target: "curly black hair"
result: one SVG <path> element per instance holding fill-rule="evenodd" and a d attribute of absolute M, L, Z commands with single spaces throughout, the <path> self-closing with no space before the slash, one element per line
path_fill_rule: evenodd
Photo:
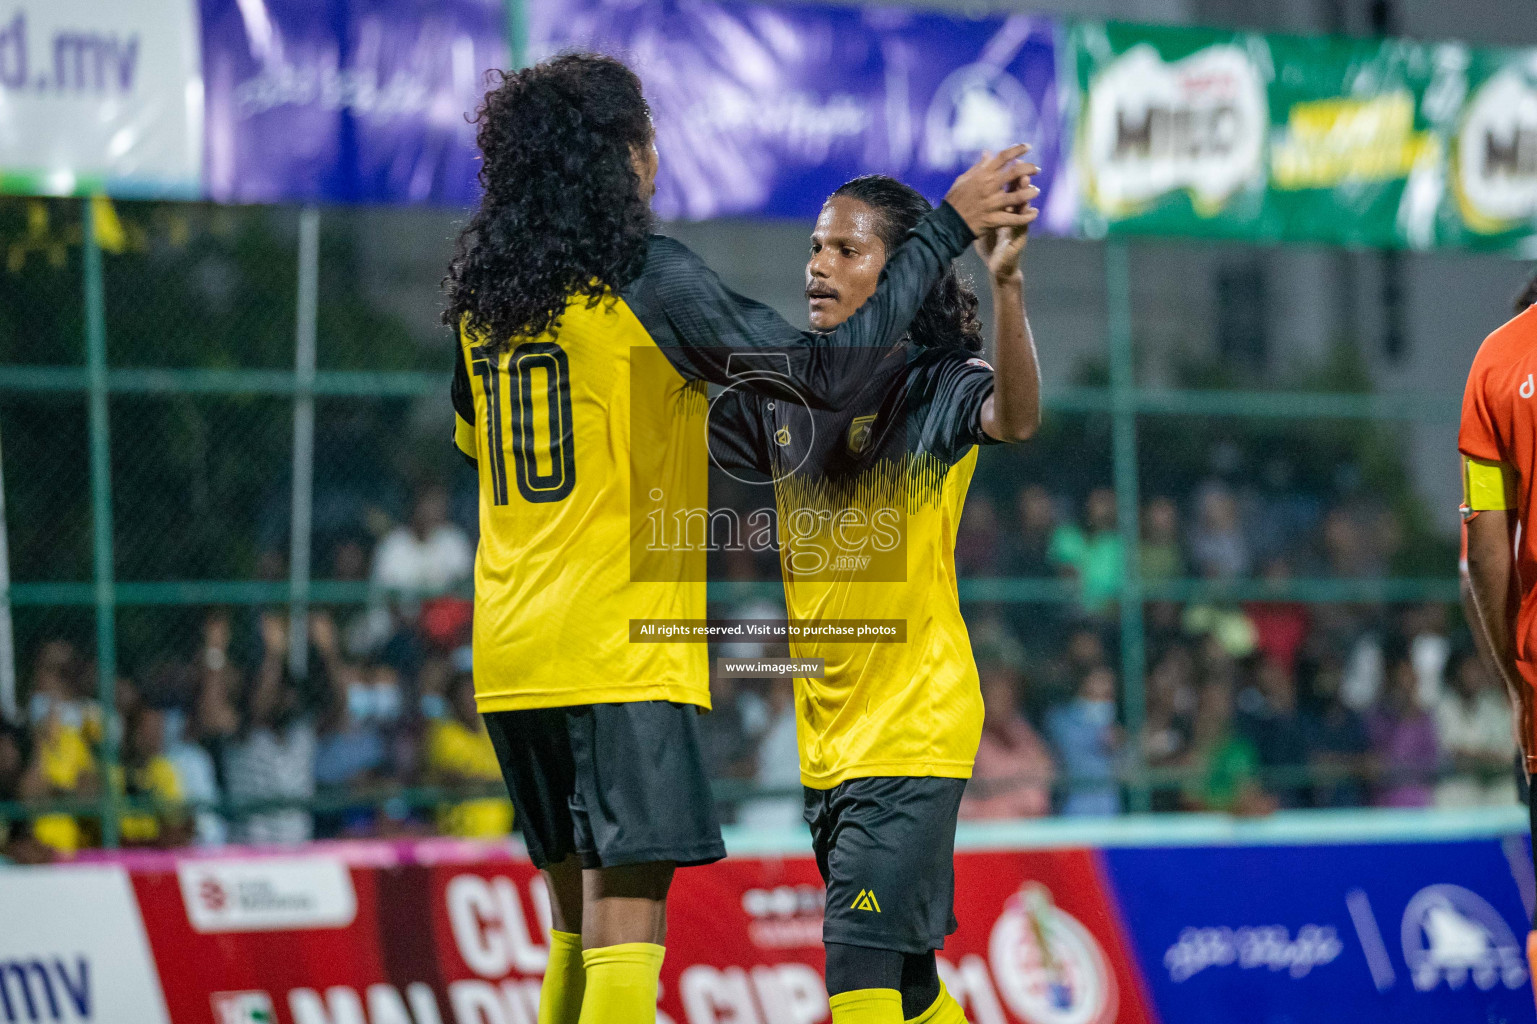
<path fill-rule="evenodd" d="M 483 191 L 480 205 L 461 232 L 444 284 L 448 300 L 441 321 L 482 334 L 495 350 L 517 337 L 534 337 L 555 330 L 570 298 L 587 295 L 589 306 L 596 305 L 608 289 L 622 287 L 642 271 L 651 219 L 648 197 L 642 195 L 632 153 L 654 141 L 651 117 L 638 77 L 622 63 L 605 55 L 565 54 L 523 70 L 493 73 L 499 78 L 476 113 L 477 141 L 484 161 L 478 177 Z"/>
<path fill-rule="evenodd" d="M 960 347 L 971 352 L 979 352 L 983 346 L 981 324 L 977 316 L 978 298 L 969 280 L 952 264 L 926 297 L 911 325 L 910 335 L 915 345 L 927 347 Z M 863 203 L 879 214 L 879 233 L 888 257 L 900 247 L 908 233 L 933 207 L 922 195 L 909 186 L 889 176 L 875 174 L 855 178 L 836 189 L 832 197 L 844 196 Z"/>

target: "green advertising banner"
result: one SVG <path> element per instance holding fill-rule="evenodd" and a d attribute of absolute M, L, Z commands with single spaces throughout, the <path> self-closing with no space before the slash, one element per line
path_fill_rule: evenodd
<path fill-rule="evenodd" d="M 1078 92 L 1074 162 L 1079 189 L 1078 228 L 1088 236 L 1141 233 L 1424 249 L 1444 245 L 1516 250 L 1537 235 L 1537 76 L 1532 54 L 1495 54 L 1452 43 L 1276 36 L 1192 29 L 1081 23 L 1069 30 L 1069 73 Z"/>
<path fill-rule="evenodd" d="M 1532 256 L 1537 230 L 1537 52 L 1475 50 L 1470 53 L 1466 94 L 1461 103 L 1448 154 L 1447 187 L 1437 244 L 1479 248 L 1517 248 Z"/>
<path fill-rule="evenodd" d="M 1265 208 L 1267 175 L 1264 167 L 1269 116 L 1267 85 L 1273 71 L 1268 46 L 1262 36 L 1181 29 L 1080 23 L 1071 30 L 1068 62 L 1079 97 L 1073 155 L 1080 187 L 1080 228 L 1089 237 L 1104 235 L 1108 230 L 1250 237 L 1256 232 Z"/>

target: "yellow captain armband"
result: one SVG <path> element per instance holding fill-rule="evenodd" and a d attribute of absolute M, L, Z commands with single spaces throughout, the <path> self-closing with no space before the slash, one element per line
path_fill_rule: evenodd
<path fill-rule="evenodd" d="M 1514 507 L 1516 476 L 1514 468 L 1503 463 L 1464 456 L 1463 464 L 1464 490 L 1465 519 L 1481 511 L 1497 511 L 1508 510 Z"/>

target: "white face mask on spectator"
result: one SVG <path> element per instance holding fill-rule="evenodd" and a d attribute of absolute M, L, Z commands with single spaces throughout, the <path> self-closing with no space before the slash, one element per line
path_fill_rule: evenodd
<path fill-rule="evenodd" d="M 187 720 L 186 712 L 178 708 L 169 708 L 163 711 L 163 727 L 164 739 L 167 745 L 179 743 L 185 740 L 185 732 Z"/>
<path fill-rule="evenodd" d="M 398 718 L 401 710 L 401 698 L 398 685 L 391 683 L 353 683 L 348 688 L 347 697 L 349 714 L 355 721 L 362 722 L 370 721 L 391 722 Z"/>
<path fill-rule="evenodd" d="M 85 709 L 78 701 L 55 700 L 50 694 L 37 693 L 32 695 L 29 704 L 29 718 L 33 725 L 40 724 L 52 714 L 56 715 L 57 720 L 64 728 L 79 729 L 84 723 Z"/>
<path fill-rule="evenodd" d="M 1080 699 L 1085 718 L 1094 725 L 1108 726 L 1114 723 L 1116 711 L 1114 701 L 1090 699 Z"/>

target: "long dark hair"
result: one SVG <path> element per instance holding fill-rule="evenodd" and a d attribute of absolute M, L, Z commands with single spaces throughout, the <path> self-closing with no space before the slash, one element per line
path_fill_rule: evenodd
<path fill-rule="evenodd" d="M 960 347 L 973 353 L 982 349 L 981 324 L 977 316 L 978 300 L 969 280 L 952 265 L 926 298 L 911 324 L 910 335 L 915 345 L 933 347 Z M 900 181 L 885 175 L 866 175 L 851 180 L 837 189 L 832 196 L 844 196 L 866 204 L 879 215 L 879 233 L 889 259 L 901 245 L 907 234 L 933 207 L 920 193 Z"/>
<path fill-rule="evenodd" d="M 494 73 L 500 78 L 476 113 L 477 141 L 484 161 L 478 178 L 483 189 L 481 203 L 461 233 L 444 284 L 448 301 L 441 320 L 456 329 L 464 322 L 498 348 L 516 336 L 533 337 L 555 329 L 571 296 L 584 295 L 595 305 L 608 287 L 619 288 L 641 272 L 652 217 L 631 160 L 634 149 L 652 144 L 653 128 L 639 78 L 621 62 L 598 54 L 567 54 L 519 71 Z"/>

